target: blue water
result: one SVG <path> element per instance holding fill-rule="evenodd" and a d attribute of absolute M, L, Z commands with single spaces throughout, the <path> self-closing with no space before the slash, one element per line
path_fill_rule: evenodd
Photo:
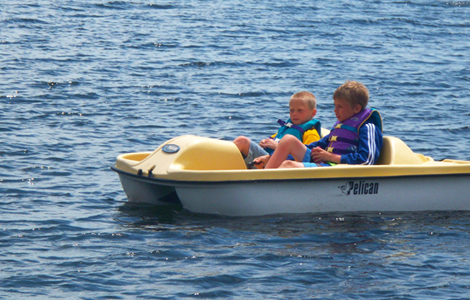
<path fill-rule="evenodd" d="M 470 291 L 470 212 L 449 212 L 279 215 L 253 218 L 232 218 L 197 215 L 180 210 L 128 204 L 117 175 L 109 169 L 120 153 L 152 150 L 165 140 L 185 133 L 228 139 L 244 134 L 258 140 L 277 130 L 276 119 L 286 117 L 289 96 L 300 90 L 311 90 L 318 99 L 318 118 L 327 126 L 334 124 L 332 93 L 347 79 L 362 81 L 370 90 L 370 105 L 382 111 L 385 134 L 401 137 L 413 150 L 436 158 L 470 159 L 470 1 L 345 1 L 210 1 L 194 0 L 172 1 L 24 1 L 0 0 L 0 299 L 179 299 L 183 298 L 286 299 L 469 299 Z"/>

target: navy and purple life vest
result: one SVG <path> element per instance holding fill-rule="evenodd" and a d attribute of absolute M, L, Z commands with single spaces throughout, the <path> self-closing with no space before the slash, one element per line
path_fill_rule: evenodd
<path fill-rule="evenodd" d="M 328 141 L 329 143 L 326 151 L 341 155 L 351 153 L 356 151 L 359 145 L 359 131 L 363 124 L 370 119 L 374 125 L 378 127 L 382 132 L 383 128 L 382 121 L 380 114 L 377 110 L 367 108 L 343 122 L 336 122 L 330 132 Z"/>

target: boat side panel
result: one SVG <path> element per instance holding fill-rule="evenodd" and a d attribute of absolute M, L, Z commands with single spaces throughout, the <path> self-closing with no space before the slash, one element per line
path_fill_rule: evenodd
<path fill-rule="evenodd" d="M 378 178 L 316 180 L 278 181 L 263 181 L 228 183 L 203 183 L 179 184 L 175 187 L 179 198 L 184 208 L 192 212 L 233 216 L 253 216 L 286 213 L 345 212 L 375 211 L 379 212 L 390 211 L 461 210 L 470 210 L 470 194 L 469 175 L 457 175 L 453 176 L 437 176 Z"/>
<path fill-rule="evenodd" d="M 176 192 L 173 186 L 164 185 L 146 178 L 133 175 L 127 175 L 124 173 L 118 173 L 123 188 L 130 202 L 143 202 L 158 205 L 164 205 L 179 204 L 179 202 L 173 199 L 168 197 L 170 194 Z M 168 201 L 165 199 L 170 199 L 173 201 Z"/>

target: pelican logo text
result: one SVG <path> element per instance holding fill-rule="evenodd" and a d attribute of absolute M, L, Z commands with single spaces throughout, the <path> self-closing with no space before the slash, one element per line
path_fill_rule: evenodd
<path fill-rule="evenodd" d="M 350 181 L 345 184 L 339 187 L 344 194 L 347 195 L 354 194 L 352 195 L 374 194 L 378 194 L 379 185 L 380 184 L 376 182 L 354 181 Z"/>

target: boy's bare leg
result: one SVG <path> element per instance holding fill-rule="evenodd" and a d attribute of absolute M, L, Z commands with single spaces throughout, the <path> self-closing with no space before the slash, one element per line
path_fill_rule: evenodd
<path fill-rule="evenodd" d="M 250 139 L 244 136 L 238 136 L 233 142 L 244 156 L 244 157 L 248 156 L 249 149 L 250 145 Z"/>
<path fill-rule="evenodd" d="M 280 168 L 303 168 L 305 167 L 303 163 L 289 160 L 285 160 L 284 163 L 283 161 L 279 167 Z"/>
<path fill-rule="evenodd" d="M 276 149 L 268 162 L 265 168 L 267 169 L 272 168 L 278 168 L 287 158 L 289 154 L 293 156 L 295 160 L 301 162 L 307 150 L 306 146 L 299 140 L 295 137 L 291 135 L 285 135 L 281 140 L 278 145 Z"/>

